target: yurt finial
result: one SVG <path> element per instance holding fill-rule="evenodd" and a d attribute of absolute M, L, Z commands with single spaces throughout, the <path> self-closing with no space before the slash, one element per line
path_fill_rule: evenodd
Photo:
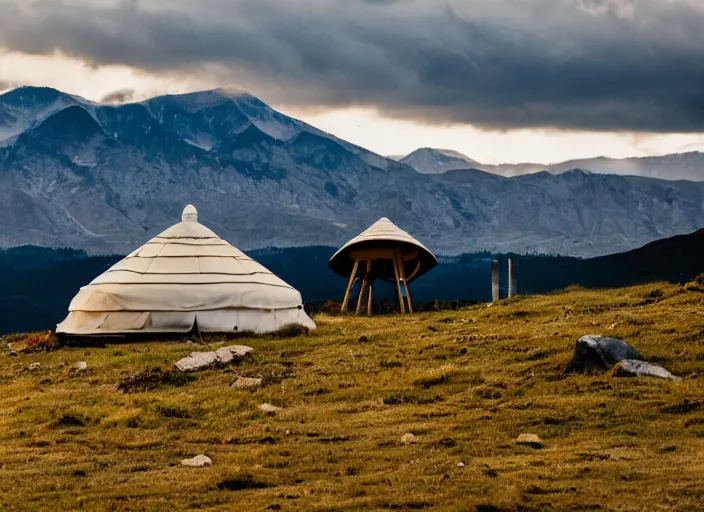
<path fill-rule="evenodd" d="M 182 215 L 182 221 L 185 222 L 189 221 L 192 222 L 198 222 L 198 212 L 194 206 L 189 204 L 184 209 Z"/>

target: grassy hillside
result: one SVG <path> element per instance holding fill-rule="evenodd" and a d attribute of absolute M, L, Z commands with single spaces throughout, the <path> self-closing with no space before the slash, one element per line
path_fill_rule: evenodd
<path fill-rule="evenodd" d="M 704 293 L 676 285 L 656 284 L 608 291 L 572 289 L 562 293 L 509 300 L 491 307 L 479 306 L 459 311 L 369 318 L 317 316 L 319 329 L 310 335 L 291 339 L 251 338 L 236 341 L 255 347 L 257 357 L 243 365 L 198 373 L 190 380 L 169 375 L 153 378 L 197 346 L 175 341 L 126 344 L 10 356 L 4 346 L 0 368 L 0 510 L 300 510 L 311 511 L 394 510 L 516 511 L 583 510 L 701 510 L 704 495 Z M 651 379 L 617 379 L 610 376 L 562 376 L 578 336 L 594 333 L 620 337 L 632 343 L 641 353 L 686 379 L 680 383 Z M 253 392 L 229 387 L 237 375 L 264 377 L 265 386 Z M 214 466 L 196 469 L 179 466 L 179 460 L 202 453 L 212 457 Z M 536 433 L 546 442 L 543 450 L 517 445 L 513 440 L 521 433 Z M 131 377 L 147 372 L 154 389 L 140 390 Z M 264 415 L 257 409 L 264 401 L 284 408 L 275 416 Z M 88 362 L 89 371 L 75 374 L 69 367 L 78 360 Z M 407 433 L 415 434 L 415 442 L 406 444 L 400 440 Z M 34 362 L 41 362 L 39 370 L 26 370 Z M 217 337 L 205 341 L 218 347 Z"/>

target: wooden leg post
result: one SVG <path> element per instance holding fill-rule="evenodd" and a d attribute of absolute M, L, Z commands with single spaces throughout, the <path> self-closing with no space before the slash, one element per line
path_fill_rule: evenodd
<path fill-rule="evenodd" d="M 403 263 L 403 259 L 400 253 L 398 257 L 400 277 L 403 282 L 404 289 L 406 294 L 406 297 L 408 308 L 409 313 L 413 313 L 412 300 L 409 291 L 408 285 L 406 281 L 405 269 Z"/>
<path fill-rule="evenodd" d="M 405 313 L 405 307 L 401 291 L 400 284 L 400 278 L 397 258 L 395 256 L 392 260 L 394 271 L 398 296 L 400 307 L 401 313 Z"/>
<path fill-rule="evenodd" d="M 367 311 L 367 316 L 371 316 L 372 314 L 373 294 L 373 287 L 371 283 L 369 286 L 368 298 Z"/>
<path fill-rule="evenodd" d="M 344 314 L 348 309 L 349 300 L 355 277 L 358 269 L 359 263 L 355 261 L 344 298 L 341 310 Z"/>
<path fill-rule="evenodd" d="M 363 301 L 364 294 L 366 290 L 368 284 L 371 271 L 372 264 L 372 260 L 368 260 L 364 279 L 361 287 L 357 305 L 356 313 L 358 316 L 361 312 L 361 308 Z"/>

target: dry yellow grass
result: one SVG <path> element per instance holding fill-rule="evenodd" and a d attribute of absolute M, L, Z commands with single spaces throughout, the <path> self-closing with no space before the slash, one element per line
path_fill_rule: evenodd
<path fill-rule="evenodd" d="M 176 341 L 75 348 L 10 357 L 5 349 L 0 370 L 0 510 L 336 510 L 548 511 L 552 510 L 685 511 L 704 510 L 704 293 L 665 283 L 612 291 L 571 290 L 548 296 L 514 298 L 491 307 L 479 306 L 459 311 L 367 318 L 316 317 L 320 329 L 308 336 L 288 339 L 248 338 L 236 341 L 256 348 L 257 357 L 244 365 L 197 373 L 192 380 L 172 376 L 167 369 L 197 347 Z M 680 383 L 651 379 L 618 379 L 608 376 L 562 375 L 578 336 L 591 333 L 620 337 L 685 380 Z M 265 386 L 254 391 L 229 388 L 238 375 L 264 377 Z M 140 373 L 153 390 L 122 392 L 117 385 Z M 181 468 L 179 461 L 201 453 L 214 459 L 211 468 Z M 521 433 L 537 433 L 547 444 L 539 450 L 513 442 Z M 272 417 L 258 411 L 264 401 L 284 409 Z M 87 360 L 88 372 L 71 372 L 73 362 Z M 415 434 L 414 443 L 400 442 L 405 433 Z M 35 371 L 25 370 L 34 361 L 43 365 Z M 216 347 L 217 337 L 205 340 Z"/>

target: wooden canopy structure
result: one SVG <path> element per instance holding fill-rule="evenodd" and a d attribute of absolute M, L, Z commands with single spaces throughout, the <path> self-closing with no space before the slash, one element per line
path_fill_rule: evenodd
<path fill-rule="evenodd" d="M 365 293 L 368 289 L 367 314 L 372 314 L 373 284 L 376 279 L 395 283 L 401 312 L 413 312 L 412 300 L 408 288 L 408 284 L 428 272 L 437 265 L 437 259 L 426 247 L 406 232 L 399 228 L 386 218 L 382 218 L 365 231 L 344 245 L 329 261 L 329 267 L 339 275 L 350 276 L 342 307 L 343 313 L 348 310 L 351 292 L 356 279 L 362 279 L 356 310 L 357 315 L 361 313 Z"/>

